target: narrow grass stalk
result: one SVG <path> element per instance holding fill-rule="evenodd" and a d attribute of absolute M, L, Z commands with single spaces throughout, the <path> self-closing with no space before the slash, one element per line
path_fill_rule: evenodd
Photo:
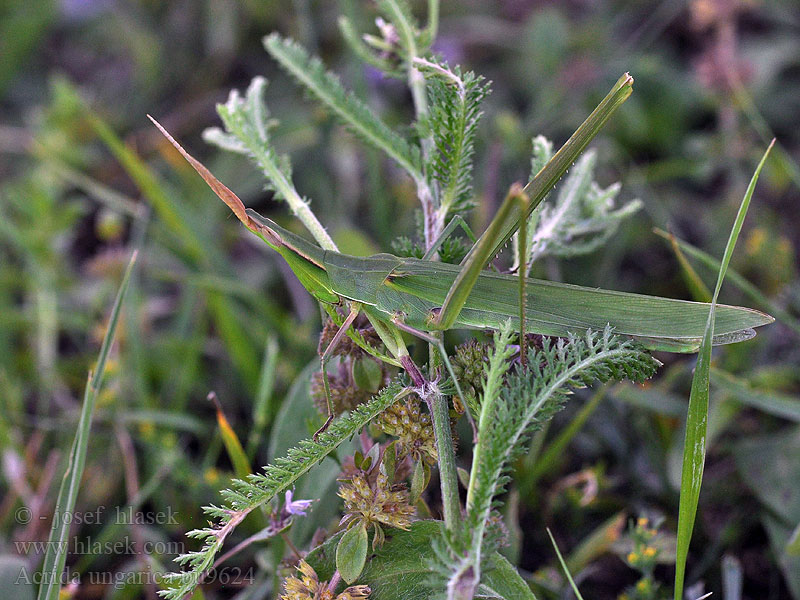
<path fill-rule="evenodd" d="M 37 600 L 58 600 L 61 587 L 61 575 L 65 566 L 67 551 L 69 530 L 71 521 L 69 517 L 74 509 L 84 469 L 93 412 L 97 396 L 101 387 L 107 360 L 117 327 L 123 301 L 137 255 L 135 250 L 126 270 L 112 309 L 108 327 L 103 341 L 95 370 L 89 374 L 77 430 L 70 452 L 66 470 L 59 490 L 45 557 L 42 569 L 41 585 L 38 592 Z"/>
<path fill-rule="evenodd" d="M 773 145 L 774 139 L 763 156 L 752 177 L 744 196 L 730 234 L 720 266 L 704 336 L 700 349 L 691 388 L 687 417 L 682 470 L 677 535 L 676 568 L 674 591 L 674 600 L 682 600 L 683 594 L 687 557 L 698 505 L 705 458 L 709 394 L 709 378 L 716 305 L 723 280 L 746 215 L 758 178 Z"/>
<path fill-rule="evenodd" d="M 547 532 L 555 551 L 560 564 L 571 587 L 575 595 L 578 600 L 584 600 L 575 582 L 565 561 L 549 528 L 547 528 Z"/>
<path fill-rule="evenodd" d="M 253 407 L 253 425 L 247 443 L 247 456 L 252 459 L 266 428 L 274 417 L 275 410 L 274 404 L 274 391 L 279 351 L 278 341 L 274 335 L 269 335 L 266 341 L 258 387 Z"/>

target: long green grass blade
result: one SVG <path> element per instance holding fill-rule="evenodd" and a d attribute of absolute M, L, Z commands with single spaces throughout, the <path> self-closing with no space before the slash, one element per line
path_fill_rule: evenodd
<path fill-rule="evenodd" d="M 127 147 L 108 124 L 87 107 L 87 117 L 93 129 L 133 181 L 137 187 L 152 205 L 156 212 L 184 247 L 190 259 L 196 262 L 200 261 L 208 254 L 208 249 L 194 233 L 184 218 L 179 212 L 173 200 L 165 190 L 164 185 L 147 165 L 134 151 Z"/>
<path fill-rule="evenodd" d="M 704 467 L 709 397 L 709 380 L 712 344 L 716 313 L 716 302 L 737 240 L 739 235 L 759 176 L 774 143 L 774 139 L 763 156 L 752 177 L 744 196 L 729 237 L 720 267 L 703 338 L 699 353 L 691 388 L 687 417 L 682 470 L 677 535 L 676 570 L 674 592 L 674 600 L 682 600 L 687 556 L 698 505 Z"/>
<path fill-rule="evenodd" d="M 251 431 L 248 437 L 247 450 L 248 456 L 252 458 L 257 447 L 260 442 L 266 428 L 274 418 L 276 411 L 274 393 L 279 353 L 278 339 L 270 333 L 267 337 L 257 391 L 255 397 L 252 414 L 253 424 Z"/>
<path fill-rule="evenodd" d="M 704 302 L 709 302 L 712 296 L 711 292 L 691 265 L 681 249 L 675 236 L 670 234 L 669 240 L 674 253 L 679 263 L 684 280 L 694 300 Z"/>
<path fill-rule="evenodd" d="M 549 528 L 547 528 L 547 532 L 556 553 L 557 557 L 572 590 L 578 600 L 584 600 L 575 582 L 567 565 Z"/>
<path fill-rule="evenodd" d="M 61 584 L 61 575 L 65 566 L 71 513 L 74 509 L 84 469 L 93 411 L 98 393 L 101 387 L 107 360 L 117 327 L 124 297 L 138 252 L 134 252 L 128 265 L 114 303 L 109 322 L 94 372 L 89 374 L 77 430 L 71 449 L 66 470 L 59 490 L 45 557 L 42 569 L 41 585 L 37 596 L 38 600 L 58 600 Z"/>

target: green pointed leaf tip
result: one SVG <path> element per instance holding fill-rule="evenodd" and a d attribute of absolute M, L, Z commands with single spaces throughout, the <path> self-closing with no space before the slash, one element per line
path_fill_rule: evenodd
<path fill-rule="evenodd" d="M 368 546 L 368 539 L 366 527 L 363 521 L 359 521 L 352 527 L 350 527 L 340 539 L 336 549 L 336 565 L 337 569 L 347 584 L 352 584 L 358 579 L 362 572 L 366 561 Z"/>
<path fill-rule="evenodd" d="M 720 266 L 714 293 L 702 342 L 700 348 L 691 387 L 687 416 L 682 468 L 677 534 L 676 567 L 674 591 L 674 600 L 681 600 L 683 596 L 687 558 L 699 501 L 700 490 L 703 476 L 706 445 L 709 393 L 710 364 L 718 296 L 761 171 L 774 144 L 774 139 L 762 157 L 751 179 L 743 198 L 731 231 Z"/>

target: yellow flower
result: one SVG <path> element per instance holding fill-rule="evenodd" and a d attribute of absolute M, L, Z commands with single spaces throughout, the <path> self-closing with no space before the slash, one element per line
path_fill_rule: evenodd
<path fill-rule="evenodd" d="M 627 556 L 627 560 L 630 564 L 634 564 L 638 561 L 640 557 L 639 556 L 636 552 L 630 552 Z"/>
<path fill-rule="evenodd" d="M 300 577 L 291 575 L 286 578 L 284 585 L 285 594 L 281 595 L 281 600 L 367 600 L 372 589 L 365 585 L 351 586 L 337 595 L 330 589 L 327 582 L 321 582 L 313 568 L 302 559 L 297 568 L 300 573 Z"/>
<path fill-rule="evenodd" d="M 644 557 L 649 558 L 653 558 L 657 554 L 657 550 L 655 547 L 649 546 L 644 548 L 643 553 Z"/>
<path fill-rule="evenodd" d="M 204 473 L 204 479 L 208 484 L 213 486 L 219 481 L 220 477 L 219 471 L 214 467 L 209 467 Z"/>

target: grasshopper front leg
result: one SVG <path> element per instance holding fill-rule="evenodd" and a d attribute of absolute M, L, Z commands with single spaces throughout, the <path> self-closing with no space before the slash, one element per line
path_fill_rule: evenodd
<path fill-rule="evenodd" d="M 455 215 L 441 233 L 434 241 L 422 258 L 424 260 L 433 260 L 445 240 L 455 231 L 457 227 L 461 227 L 473 244 L 477 242 L 476 237 L 466 221 L 461 215 Z"/>
<path fill-rule="evenodd" d="M 314 433 L 313 438 L 317 442 L 319 436 L 329 427 L 335 416 L 334 412 L 326 366 L 331 357 L 333 352 L 347 333 L 361 310 L 361 305 L 357 303 L 353 302 L 350 307 L 350 312 L 340 327 L 327 347 L 320 356 L 323 385 L 326 399 L 327 409 L 327 417 L 325 423 Z"/>

